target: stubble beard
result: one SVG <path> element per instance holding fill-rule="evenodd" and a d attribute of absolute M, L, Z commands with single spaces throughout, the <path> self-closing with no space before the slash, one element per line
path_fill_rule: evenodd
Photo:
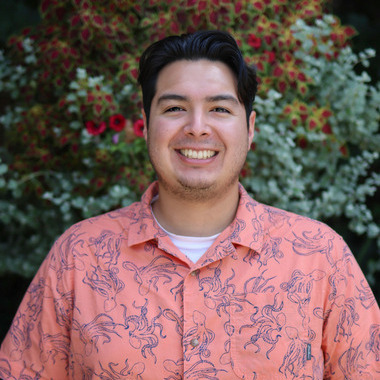
<path fill-rule="evenodd" d="M 236 170 L 230 170 L 230 172 L 223 183 L 211 182 L 206 179 L 202 180 L 203 179 L 194 180 L 178 177 L 175 181 L 171 182 L 167 181 L 164 175 L 160 169 L 159 164 L 152 158 L 159 154 L 159 152 L 154 152 L 154 148 L 150 145 L 149 140 L 147 146 L 149 159 L 155 171 L 159 185 L 168 193 L 177 198 L 185 201 L 197 203 L 206 203 L 218 201 L 230 188 L 238 185 L 240 173 L 246 160 L 246 157 L 236 157 Z"/>
<path fill-rule="evenodd" d="M 169 193 L 178 198 L 191 202 L 201 203 L 205 203 L 216 197 L 220 195 L 217 190 L 215 184 L 212 184 L 199 182 L 196 184 L 192 184 L 184 180 L 178 179 L 176 184 L 174 185 L 165 180 L 156 170 L 158 180 L 160 185 Z"/>
<path fill-rule="evenodd" d="M 226 181 L 220 185 L 215 182 L 210 183 L 209 181 L 205 180 L 204 181 L 198 180 L 193 183 L 189 180 L 178 178 L 174 184 L 166 180 L 154 163 L 154 161 L 150 160 L 155 171 L 159 183 L 167 193 L 171 194 L 175 197 L 189 202 L 200 203 L 207 203 L 211 201 L 217 201 L 232 187 L 237 185 L 239 181 L 239 176 L 245 162 L 245 159 L 239 166 L 239 170 L 235 171 L 228 176 Z"/>

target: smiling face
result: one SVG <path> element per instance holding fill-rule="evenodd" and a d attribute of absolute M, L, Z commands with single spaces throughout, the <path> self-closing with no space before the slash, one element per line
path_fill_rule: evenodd
<path fill-rule="evenodd" d="M 229 191 L 237 191 L 238 178 L 253 138 L 255 112 L 251 114 L 248 129 L 244 105 L 238 99 L 236 77 L 224 63 L 205 60 L 190 61 L 186 60 L 178 60 L 163 68 L 158 76 L 155 95 L 152 101 L 148 128 L 144 114 L 145 132 L 150 159 L 156 171 L 160 187 L 160 192 L 164 191 L 172 195 L 192 200 L 205 201 L 225 194 Z"/>

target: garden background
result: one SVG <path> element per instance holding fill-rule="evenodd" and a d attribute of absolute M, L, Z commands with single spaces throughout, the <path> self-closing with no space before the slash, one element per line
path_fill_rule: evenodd
<path fill-rule="evenodd" d="M 236 37 L 247 60 L 257 65 L 261 88 L 254 106 L 258 113 L 255 140 L 241 176 L 244 186 L 257 200 L 324 221 L 344 237 L 370 282 L 378 301 L 380 297 L 380 233 L 379 224 L 380 206 L 377 199 L 379 183 L 380 60 L 369 47 L 380 52 L 380 5 L 378 1 L 344 0 L 178 0 L 174 1 L 72 0 L 14 0 L 0 2 L 0 116 L 0 341 L 8 329 L 17 307 L 33 275 L 55 239 L 69 225 L 84 218 L 126 205 L 137 199 L 154 176 L 147 158 L 141 133 L 140 96 L 136 83 L 137 59 L 148 43 L 166 35 L 207 28 L 228 30 Z M 357 297 L 366 297 L 366 288 L 358 289 Z"/>

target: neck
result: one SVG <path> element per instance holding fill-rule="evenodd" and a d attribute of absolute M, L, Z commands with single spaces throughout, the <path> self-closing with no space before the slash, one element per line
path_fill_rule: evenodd
<path fill-rule="evenodd" d="M 168 231 L 178 235 L 203 237 L 201 236 L 211 236 L 221 232 L 232 222 L 235 217 L 239 201 L 239 192 L 238 185 L 232 189 L 216 199 L 201 201 L 188 200 L 168 194 L 163 187 L 159 185 L 159 198 L 154 202 L 152 206 L 155 216 L 161 225 Z"/>

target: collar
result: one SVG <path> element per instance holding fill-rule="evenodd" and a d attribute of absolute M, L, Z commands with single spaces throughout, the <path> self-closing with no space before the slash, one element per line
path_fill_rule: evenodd
<path fill-rule="evenodd" d="M 217 246 L 223 245 L 224 250 L 231 252 L 236 250 L 233 246 L 238 245 L 245 246 L 259 252 L 262 245 L 263 235 L 263 224 L 259 217 L 266 211 L 265 206 L 251 198 L 241 184 L 239 184 L 239 203 L 236 215 L 233 221 L 219 236 L 216 242 Z M 158 225 L 152 213 L 150 205 L 152 200 L 158 193 L 158 182 L 156 181 L 150 185 L 143 195 L 140 202 L 132 204 L 128 213 L 130 221 L 128 237 L 128 245 L 131 246 L 152 240 L 157 240 L 160 248 L 170 239 L 163 239 L 168 236 Z"/>

